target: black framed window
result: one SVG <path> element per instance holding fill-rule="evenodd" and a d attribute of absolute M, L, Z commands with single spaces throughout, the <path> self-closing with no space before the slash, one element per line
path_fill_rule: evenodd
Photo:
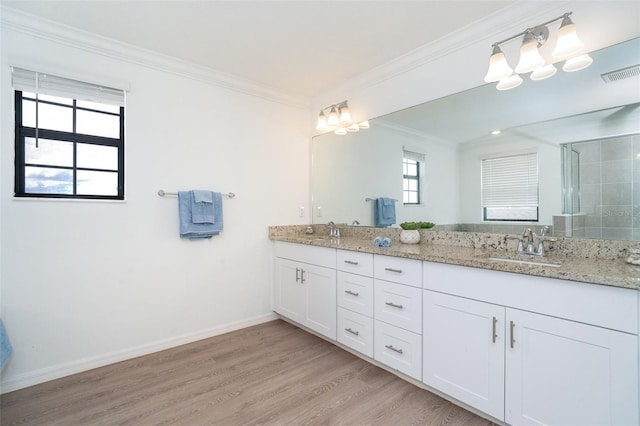
<path fill-rule="evenodd" d="M 68 97 L 15 90 L 15 197 L 106 199 L 124 199 L 124 106 L 85 100 L 86 96 Z"/>

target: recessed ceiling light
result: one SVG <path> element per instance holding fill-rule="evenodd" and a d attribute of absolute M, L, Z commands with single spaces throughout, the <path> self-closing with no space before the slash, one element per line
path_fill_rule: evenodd
<path fill-rule="evenodd" d="M 499 135 L 501 132 L 501 130 L 495 130 L 490 133 L 493 135 Z"/>

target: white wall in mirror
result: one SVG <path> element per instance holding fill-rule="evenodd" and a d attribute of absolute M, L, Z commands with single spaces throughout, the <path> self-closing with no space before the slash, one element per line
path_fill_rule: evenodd
<path fill-rule="evenodd" d="M 312 170 L 314 223 L 351 223 L 356 220 L 363 225 L 374 224 L 372 201 L 365 201 L 366 198 L 388 197 L 396 199 L 396 223 L 407 221 L 429 221 L 439 223 L 447 222 L 457 216 L 456 203 L 451 203 L 451 195 L 457 193 L 457 153 L 454 147 L 382 125 L 376 125 L 370 129 L 342 136 L 331 133 L 315 138 L 312 149 L 313 163 Z M 402 168 L 403 152 L 405 148 L 425 155 L 425 175 L 423 179 L 422 204 L 405 207 L 402 202 Z"/>

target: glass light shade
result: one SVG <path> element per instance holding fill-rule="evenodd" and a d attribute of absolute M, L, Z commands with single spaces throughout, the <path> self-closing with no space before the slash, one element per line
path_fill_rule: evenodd
<path fill-rule="evenodd" d="M 518 64 L 515 69 L 515 72 L 519 74 L 531 72 L 531 71 L 544 65 L 545 61 L 541 56 L 538 50 L 538 43 L 533 36 L 528 33 L 525 36 L 523 43 L 520 49 L 520 58 Z"/>
<path fill-rule="evenodd" d="M 565 17 L 562 22 L 557 34 L 557 43 L 552 55 L 554 58 L 563 59 L 579 52 L 583 48 L 583 44 L 577 36 L 575 24 L 571 21 L 569 17 Z"/>
<path fill-rule="evenodd" d="M 513 71 L 507 62 L 504 54 L 499 47 L 500 46 L 495 45 L 493 51 L 489 61 L 489 69 L 484 79 L 486 83 L 498 81 L 511 75 Z"/>
<path fill-rule="evenodd" d="M 369 129 L 370 127 L 368 120 L 358 123 L 359 128 L 362 129 Z"/>
<path fill-rule="evenodd" d="M 350 112 L 348 107 L 345 102 L 344 106 L 339 107 L 340 117 L 340 121 L 343 123 L 347 123 L 351 122 L 351 117 Z"/>
<path fill-rule="evenodd" d="M 558 72 L 555 66 L 551 64 L 548 64 L 541 67 L 535 69 L 530 76 L 530 79 L 536 81 L 544 80 L 553 76 Z"/>
<path fill-rule="evenodd" d="M 573 72 L 581 70 L 587 68 L 594 60 L 587 54 L 582 55 L 568 59 L 563 66 L 563 71 L 568 72 Z"/>
<path fill-rule="evenodd" d="M 323 111 L 321 111 L 318 117 L 318 121 L 316 126 L 316 130 L 327 130 L 328 126 L 327 119 Z"/>
<path fill-rule="evenodd" d="M 335 107 L 332 107 L 329 114 L 328 119 L 328 125 L 333 126 L 335 126 L 339 124 L 339 117 Z"/>
<path fill-rule="evenodd" d="M 349 132 L 358 132 L 360 129 L 359 125 L 356 123 L 353 124 L 348 126 L 346 129 Z"/>
<path fill-rule="evenodd" d="M 514 73 L 514 74 L 504 79 L 500 80 L 496 87 L 498 91 L 499 90 L 503 91 L 512 89 L 522 84 L 523 80 L 519 75 Z"/>
<path fill-rule="evenodd" d="M 347 134 L 347 130 L 344 128 L 340 128 L 336 130 L 333 132 L 337 135 L 345 135 Z"/>

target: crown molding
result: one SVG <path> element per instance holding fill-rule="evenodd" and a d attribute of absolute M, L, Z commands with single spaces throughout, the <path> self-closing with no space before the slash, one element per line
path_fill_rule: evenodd
<path fill-rule="evenodd" d="M 292 94 L 246 79 L 153 51 L 122 42 L 29 14 L 0 4 L 0 28 L 46 40 L 77 49 L 137 65 L 218 86 L 226 89 L 278 103 L 307 110 L 311 107 L 308 99 Z"/>

